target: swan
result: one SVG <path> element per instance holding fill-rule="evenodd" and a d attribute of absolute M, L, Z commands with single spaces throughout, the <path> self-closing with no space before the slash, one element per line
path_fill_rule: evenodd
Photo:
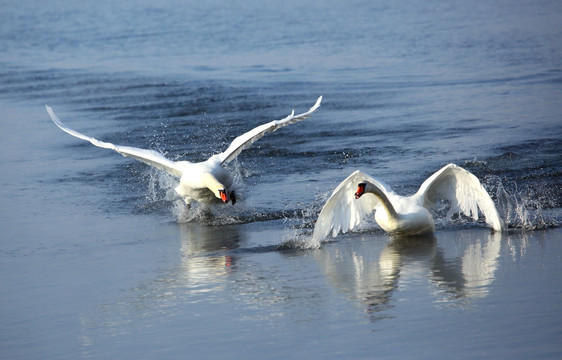
<path fill-rule="evenodd" d="M 445 166 L 426 179 L 415 194 L 407 197 L 400 196 L 393 192 L 390 187 L 383 182 L 360 171 L 355 171 L 336 188 L 320 212 L 314 230 L 312 239 L 317 244 L 331 233 L 335 237 L 340 231 L 345 232 L 352 229 L 359 224 L 363 217 L 375 210 L 375 220 L 382 229 L 391 234 L 408 236 L 431 233 L 436 230 L 432 213 L 438 206 L 440 201 L 448 201 L 452 207 L 448 214 L 459 212 L 478 220 L 478 207 L 485 217 L 488 225 L 495 231 L 502 231 L 503 223 L 492 200 L 476 176 L 463 168 L 452 163 Z M 352 195 L 354 188 L 358 188 L 354 194 L 355 200 Z"/>
<path fill-rule="evenodd" d="M 322 100 L 321 95 L 314 105 L 306 112 L 295 116 L 294 111 L 284 119 L 272 121 L 259 126 L 235 138 L 225 151 L 214 155 L 205 161 L 200 162 L 180 161 L 173 161 L 167 158 L 159 152 L 132 147 L 116 145 L 90 137 L 71 129 L 62 123 L 50 106 L 46 105 L 46 109 L 51 119 L 60 129 L 73 136 L 89 142 L 98 147 L 114 150 L 124 156 L 134 158 L 154 167 L 163 170 L 180 179 L 179 184 L 175 190 L 184 200 L 188 207 L 195 201 L 206 203 L 211 203 L 219 200 L 226 204 L 230 201 L 233 205 L 237 202 L 233 177 L 223 166 L 237 157 L 240 153 L 266 134 L 275 131 L 280 128 L 307 118 L 318 109 Z"/>

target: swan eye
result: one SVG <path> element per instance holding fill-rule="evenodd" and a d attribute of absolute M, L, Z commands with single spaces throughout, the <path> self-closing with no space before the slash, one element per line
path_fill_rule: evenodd
<path fill-rule="evenodd" d="M 228 200 L 227 194 L 225 190 L 219 190 L 219 194 L 221 199 L 225 204 L 226 202 L 227 204 Z"/>

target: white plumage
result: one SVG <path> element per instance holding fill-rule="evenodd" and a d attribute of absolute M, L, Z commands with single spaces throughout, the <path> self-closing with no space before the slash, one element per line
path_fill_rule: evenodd
<path fill-rule="evenodd" d="M 322 209 L 316 223 L 312 240 L 317 244 L 329 235 L 335 236 L 340 232 L 346 232 L 356 227 L 365 216 L 375 210 L 375 221 L 387 232 L 399 235 L 414 235 L 433 232 L 435 228 L 433 217 L 433 212 L 442 200 L 450 202 L 451 212 L 461 212 L 475 220 L 478 220 L 478 208 L 482 212 L 489 226 L 496 231 L 502 231 L 503 223 L 492 200 L 476 176 L 464 169 L 454 164 L 448 164 L 424 181 L 416 194 L 406 197 L 398 195 L 392 191 L 390 187 L 381 181 L 359 171 L 355 171 L 336 188 Z M 358 190 L 354 197 L 354 189 Z"/>
<path fill-rule="evenodd" d="M 288 125 L 305 119 L 318 109 L 322 100 L 321 95 L 311 109 L 304 113 L 295 115 L 294 111 L 284 119 L 272 121 L 257 127 L 250 131 L 234 139 L 230 146 L 223 152 L 212 156 L 206 161 L 195 163 L 187 161 L 172 161 L 157 151 L 117 145 L 95 139 L 71 129 L 64 125 L 50 107 L 46 105 L 47 111 L 53 122 L 61 129 L 71 135 L 89 142 L 98 147 L 114 150 L 124 156 L 134 158 L 180 178 L 180 182 L 175 190 L 185 201 L 188 205 L 193 201 L 210 202 L 219 199 L 226 203 L 230 201 L 234 204 L 236 200 L 233 176 L 222 166 L 235 158 L 244 150 L 266 134 Z"/>

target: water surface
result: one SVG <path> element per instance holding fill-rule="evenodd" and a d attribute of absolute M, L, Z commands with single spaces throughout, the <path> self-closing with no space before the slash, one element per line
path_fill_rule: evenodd
<path fill-rule="evenodd" d="M 0 357 L 13 359 L 52 358 L 222 359 L 227 357 L 271 359 L 300 358 L 560 358 L 561 304 L 561 114 L 562 35 L 560 2 L 403 2 L 250 2 L 135 1 L 75 3 L 25 0 L 0 5 L 0 147 L 0 224 L 2 231 L 0 246 Z M 481 223 L 439 220 L 435 236 L 412 239 L 391 238 L 369 220 L 354 233 L 341 235 L 317 249 L 305 249 L 318 213 L 334 187 L 357 168 L 382 179 L 403 195 L 413 193 L 429 175 L 451 161 L 475 173 L 493 197 L 510 229 L 494 235 Z M 108 142 L 159 150 L 173 159 L 202 160 L 225 149 L 234 137 L 262 123 L 308 109 L 319 95 L 325 96 L 321 109 L 311 118 L 268 135 L 241 154 L 232 167 L 245 184 L 244 201 L 214 210 L 212 218 L 186 209 L 173 192 L 176 180 L 149 167 L 66 135 L 53 125 L 43 107 L 47 102 L 70 127 Z"/>

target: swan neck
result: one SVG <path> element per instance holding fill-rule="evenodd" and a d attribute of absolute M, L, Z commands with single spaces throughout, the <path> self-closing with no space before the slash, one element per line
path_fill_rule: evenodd
<path fill-rule="evenodd" d="M 380 200 L 382 205 L 390 217 L 397 218 L 397 212 L 385 193 L 377 187 L 373 186 L 367 191 L 373 194 Z"/>
<path fill-rule="evenodd" d="M 212 174 L 208 173 L 207 173 L 202 176 L 202 179 L 205 186 L 215 194 L 218 194 L 219 189 L 220 190 L 224 190 L 225 186 L 216 179 Z"/>

